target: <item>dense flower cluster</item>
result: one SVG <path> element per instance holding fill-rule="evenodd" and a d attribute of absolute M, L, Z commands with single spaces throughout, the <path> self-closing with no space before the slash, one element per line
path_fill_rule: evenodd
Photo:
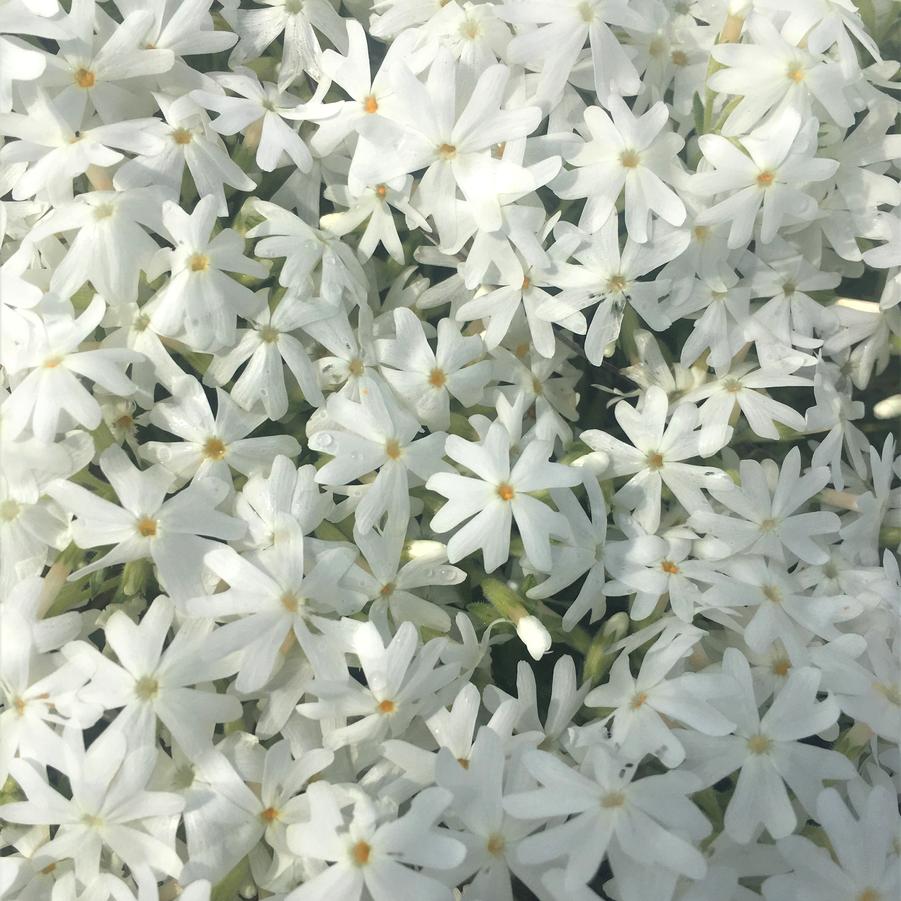
<path fill-rule="evenodd" d="M 0 4 L 0 455 L 0 898 L 12 901 L 227 901 L 513 901 L 891 901 L 899 892 L 901 739 L 901 461 L 890 424 L 901 412 L 896 358 L 901 348 L 901 210 L 897 0 L 3 0 Z"/>

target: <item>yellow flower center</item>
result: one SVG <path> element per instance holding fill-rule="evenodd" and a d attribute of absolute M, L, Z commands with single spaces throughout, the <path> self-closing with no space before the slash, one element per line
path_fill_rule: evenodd
<path fill-rule="evenodd" d="M 16 519 L 21 511 L 21 507 L 19 503 L 11 499 L 7 499 L 0 502 L 0 521 L 10 522 Z"/>
<path fill-rule="evenodd" d="M 770 170 L 762 170 L 757 176 L 756 181 L 758 186 L 762 188 L 768 188 L 775 182 L 775 173 Z"/>
<path fill-rule="evenodd" d="M 385 445 L 385 452 L 389 459 L 396 460 L 402 456 L 402 449 L 398 441 L 392 438 L 387 441 Z"/>
<path fill-rule="evenodd" d="M 279 817 L 279 810 L 270 806 L 261 812 L 260 817 L 264 822 L 269 823 L 276 821 Z"/>
<path fill-rule="evenodd" d="M 661 453 L 656 451 L 647 453 L 647 464 L 649 469 L 654 470 L 660 470 L 664 465 L 664 459 Z"/>
<path fill-rule="evenodd" d="M 437 367 L 431 370 L 428 380 L 430 385 L 436 388 L 441 388 L 445 386 L 447 379 L 446 373 L 440 368 Z"/>
<path fill-rule="evenodd" d="M 365 841 L 361 840 L 353 845 L 351 849 L 351 858 L 354 864 L 358 866 L 364 866 L 369 862 L 371 854 L 371 845 Z"/>
<path fill-rule="evenodd" d="M 884 683 L 876 683 L 874 688 L 881 694 L 894 706 L 901 706 L 901 686 Z"/>
<path fill-rule="evenodd" d="M 505 849 L 505 840 L 502 835 L 495 833 L 489 837 L 486 843 L 486 849 L 489 854 L 496 857 L 502 855 Z"/>
<path fill-rule="evenodd" d="M 511 501 L 514 497 L 515 493 L 515 489 L 508 483 L 504 482 L 497 486 L 496 492 L 499 498 L 504 501 L 507 502 Z"/>
<path fill-rule="evenodd" d="M 139 535 L 143 537 L 156 537 L 158 529 L 158 524 L 157 520 L 151 517 L 141 517 L 136 524 L 136 529 Z"/>
<path fill-rule="evenodd" d="M 96 76 L 92 71 L 82 67 L 76 70 L 74 74 L 74 80 L 77 86 L 84 89 L 89 89 L 94 87 L 96 83 Z"/>
<path fill-rule="evenodd" d="M 455 146 L 447 143 L 439 145 L 437 153 L 440 158 L 446 160 L 451 160 L 457 156 L 457 150 Z"/>
<path fill-rule="evenodd" d="M 621 807 L 625 804 L 625 796 L 622 792 L 614 791 L 604 795 L 601 800 L 601 806 L 606 809 L 611 809 Z"/>
<path fill-rule="evenodd" d="M 768 737 L 758 733 L 747 740 L 747 746 L 749 751 L 755 755 L 762 755 L 768 753 L 772 746 L 772 740 Z"/>
<path fill-rule="evenodd" d="M 627 282 L 625 276 L 618 274 L 610 277 L 607 283 L 607 287 L 610 292 L 617 292 L 621 293 L 625 290 Z"/>
<path fill-rule="evenodd" d="M 366 96 L 362 104 L 364 112 L 368 114 L 373 114 L 377 112 L 379 108 L 378 102 L 375 96 L 370 94 L 371 95 Z"/>
<path fill-rule="evenodd" d="M 145 676 L 137 680 L 135 687 L 135 693 L 137 697 L 143 700 L 148 700 L 152 698 L 158 693 L 159 687 L 158 681 L 151 676 Z"/>
<path fill-rule="evenodd" d="M 661 564 L 661 569 L 665 572 L 669 574 L 678 574 L 680 571 L 679 567 L 673 562 L 669 560 L 664 560 Z"/>
<path fill-rule="evenodd" d="M 178 145 L 186 145 L 192 142 L 193 138 L 192 132 L 185 128 L 176 128 L 171 135 L 173 141 Z"/>
<path fill-rule="evenodd" d="M 210 460 L 217 461 L 222 460 L 225 456 L 227 452 L 227 448 L 223 441 L 217 437 L 209 437 L 204 444 L 202 453 L 205 458 Z"/>
<path fill-rule="evenodd" d="M 210 261 L 208 255 L 197 253 L 189 257 L 188 266 L 191 272 L 199 272 L 206 271 L 209 267 Z"/>
<path fill-rule="evenodd" d="M 626 149 L 620 155 L 620 162 L 624 168 L 633 169 L 639 166 L 640 162 L 640 157 L 637 151 L 630 149 Z"/>
<path fill-rule="evenodd" d="M 631 699 L 629 703 L 630 709 L 636 710 L 643 706 L 647 700 L 648 696 L 646 692 L 641 691 L 635 694 Z"/>
<path fill-rule="evenodd" d="M 380 702 L 377 706 L 379 712 L 386 715 L 394 713 L 397 709 L 397 705 L 393 700 L 385 699 Z"/>

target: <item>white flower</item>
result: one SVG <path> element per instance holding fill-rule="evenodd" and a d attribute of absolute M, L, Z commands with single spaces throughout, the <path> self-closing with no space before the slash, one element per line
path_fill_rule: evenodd
<path fill-rule="evenodd" d="M 60 430 L 66 431 L 73 421 L 93 431 L 102 420 L 100 405 L 82 383 L 79 376 L 89 379 L 114 394 L 129 396 L 136 388 L 123 372 L 128 365 L 141 359 L 140 355 L 128 349 L 101 348 L 80 350 L 82 345 L 94 332 L 103 317 L 106 306 L 100 295 L 95 295 L 86 309 L 76 318 L 66 308 L 58 315 L 35 321 L 28 345 L 18 348 L 9 368 L 13 375 L 13 388 L 3 407 L 7 435 L 18 436 L 29 424 L 35 437 L 44 442 L 52 442 Z"/>
<path fill-rule="evenodd" d="M 395 339 L 380 342 L 379 355 L 383 365 L 381 371 L 385 379 L 416 413 L 417 417 L 431 429 L 446 429 L 450 422 L 451 397 L 466 407 L 475 406 L 483 395 L 485 387 L 492 375 L 491 363 L 482 359 L 484 345 L 478 336 L 462 337 L 459 327 L 446 318 L 438 323 L 437 345 L 434 351 L 427 342 L 422 323 L 411 310 L 405 308 L 394 310 Z"/>
<path fill-rule="evenodd" d="M 897 841 L 899 818 L 893 793 L 884 785 L 868 788 L 865 801 L 855 812 L 853 805 L 849 807 L 834 788 L 825 789 L 817 799 L 816 816 L 830 843 L 833 854 L 799 835 L 782 838 L 778 844 L 779 852 L 792 867 L 788 874 L 773 876 L 765 881 L 763 890 L 766 901 L 836 901 L 848 897 L 868 900 L 894 897 L 901 889 L 901 876 L 898 869 Z"/>
<path fill-rule="evenodd" d="M 568 533 L 567 519 L 528 493 L 546 488 L 572 486 L 581 479 L 576 470 L 548 461 L 551 450 L 550 443 L 536 439 L 528 443 L 512 466 L 510 459 L 510 435 L 501 423 L 493 423 L 482 442 L 473 443 L 452 435 L 446 440 L 446 454 L 473 473 L 476 478 L 439 472 L 428 480 L 426 487 L 445 496 L 449 501 L 432 519 L 430 528 L 441 534 L 470 519 L 448 542 L 448 559 L 454 563 L 477 548 L 482 550 L 486 572 L 491 572 L 508 559 L 511 525 L 515 521 L 531 563 L 542 572 L 551 568 L 550 538 L 552 534 L 565 538 Z"/>
<path fill-rule="evenodd" d="M 648 224 L 650 213 L 654 212 L 674 227 L 681 225 L 687 216 L 684 204 L 668 185 L 679 175 L 674 160 L 684 143 L 681 137 L 670 132 L 661 133 L 668 120 L 667 107 L 659 101 L 639 118 L 635 116 L 621 98 L 614 95 L 609 98 L 610 116 L 601 107 L 589 107 L 585 112 L 585 122 L 591 138 L 566 160 L 577 169 L 559 176 L 553 188 L 560 198 L 588 197 L 580 219 L 580 226 L 590 232 L 596 231 L 614 212 L 620 193 L 624 191 L 625 222 L 629 236 L 638 243 L 644 243 L 649 239 Z"/>
<path fill-rule="evenodd" d="M 712 57 L 724 67 L 710 75 L 708 83 L 712 90 L 744 96 L 729 114 L 723 126 L 723 133 L 728 136 L 744 134 L 772 109 L 792 109 L 801 114 L 810 115 L 812 103 L 816 103 L 817 114 L 822 110 L 840 126 L 851 126 L 854 115 L 845 95 L 846 78 L 840 65 L 786 40 L 767 16 L 758 14 L 751 17 L 746 26 L 752 44 L 718 43 L 711 51 Z"/>
<path fill-rule="evenodd" d="M 221 140 L 212 128 L 205 111 L 188 95 L 173 99 L 161 96 L 160 103 L 163 119 L 146 120 L 145 134 L 154 141 L 150 149 L 134 148 L 139 155 L 118 168 L 113 177 L 113 184 L 118 190 L 151 185 L 158 186 L 176 200 L 180 198 L 185 166 L 189 172 L 201 196 L 215 197 L 217 215 L 226 215 L 227 209 L 224 184 L 251 191 L 256 185 L 229 156 Z"/>
<path fill-rule="evenodd" d="M 443 870 L 459 864 L 465 855 L 464 845 L 445 830 L 434 826 L 452 798 L 446 790 L 435 787 L 426 789 L 417 796 L 408 812 L 398 819 L 381 816 L 374 802 L 364 795 L 355 799 L 353 817 L 348 821 L 342 811 L 349 803 L 328 785 L 316 783 L 309 788 L 311 820 L 288 828 L 288 843 L 312 858 L 333 864 L 287 895 L 286 901 L 323 901 L 338 897 L 351 901 L 358 901 L 365 892 L 379 901 L 401 897 L 420 898 L 426 901 L 451 901 L 451 890 L 433 877 L 413 867 Z"/>
<path fill-rule="evenodd" d="M 106 708 L 123 708 L 116 720 L 117 728 L 127 735 L 132 746 L 154 747 L 156 743 L 156 724 L 157 718 L 187 755 L 194 756 L 209 748 L 216 724 L 233 721 L 241 716 L 241 708 L 237 698 L 191 687 L 231 675 L 236 669 L 234 658 L 223 657 L 206 661 L 201 653 L 212 633 L 212 622 L 196 620 L 179 626 L 172 641 L 163 650 L 163 645 L 174 620 L 174 606 L 168 598 L 160 595 L 151 605 L 137 625 L 122 611 L 115 611 L 104 627 L 107 648 L 116 654 L 118 666 L 90 645 L 75 643 L 66 647 L 66 657 L 93 669 L 89 685 L 81 692 L 84 698 Z"/>
<path fill-rule="evenodd" d="M 74 541 L 82 548 L 116 544 L 109 552 L 72 574 L 73 579 L 108 566 L 150 557 L 158 567 L 162 581 L 171 595 L 182 598 L 200 593 L 200 571 L 187 563 L 211 548 L 213 542 L 199 536 L 232 539 L 240 538 L 246 528 L 245 524 L 215 509 L 227 494 L 228 486 L 215 478 L 193 483 L 174 497 L 164 499 L 176 479 L 159 465 L 143 471 L 137 470 L 118 446 L 111 446 L 101 455 L 100 466 L 124 506 L 118 506 L 71 482 L 57 482 L 46 490 L 77 517 L 72 527 Z"/>
<path fill-rule="evenodd" d="M 555 821 L 561 816 L 573 815 L 560 825 L 550 825 L 519 843 L 520 858 L 539 864 L 565 857 L 567 885 L 576 886 L 591 879 L 611 844 L 626 855 L 646 865 L 654 865 L 694 878 L 704 876 L 706 866 L 703 856 L 684 835 L 696 841 L 711 831 L 709 823 L 686 796 L 698 783 L 689 774 L 672 772 L 633 781 L 634 767 L 623 767 L 621 761 L 604 748 L 593 748 L 586 757 L 583 772 L 571 767 L 552 754 L 537 750 L 524 753 L 523 764 L 541 787 L 504 798 L 504 809 L 520 819 Z"/>
<path fill-rule="evenodd" d="M 162 221 L 173 238 L 175 249 L 160 251 L 152 268 L 151 276 L 169 269 L 171 277 L 151 301 L 151 325 L 161 334 L 172 336 L 183 334 L 190 345 L 203 350 L 233 345 L 236 316 L 253 314 L 258 304 L 252 292 L 225 273 L 231 272 L 258 277 L 267 274 L 264 265 L 243 256 L 244 240 L 230 228 L 211 236 L 217 217 L 217 204 L 214 195 L 205 195 L 199 201 L 190 215 L 169 200 L 163 204 Z"/>
<path fill-rule="evenodd" d="M 709 225 L 731 221 L 728 244 L 731 249 L 746 245 L 752 237 L 758 213 L 762 210 L 759 232 L 761 243 L 772 242 L 783 224 L 812 220 L 817 214 L 817 203 L 805 188 L 808 184 L 829 179 L 838 169 L 838 161 L 814 157 L 815 141 L 814 121 L 805 122 L 796 112 L 787 110 L 771 122 L 741 139 L 742 151 L 725 137 L 713 134 L 702 135 L 699 139 L 700 149 L 715 171 L 700 171 L 691 177 L 691 188 L 701 195 L 711 197 L 727 195 L 697 217 L 696 224 Z"/>
<path fill-rule="evenodd" d="M 691 525 L 714 535 L 715 542 L 724 549 L 718 556 L 742 552 L 761 554 L 778 561 L 786 560 L 785 550 L 810 564 L 824 563 L 828 556 L 815 537 L 837 533 L 840 524 L 836 514 L 824 511 L 797 512 L 829 482 L 829 470 L 824 467 L 809 468 L 802 476 L 800 451 L 794 447 L 784 460 L 774 485 L 768 482 L 768 475 L 774 475 L 773 467 L 766 468 L 755 460 L 743 460 L 740 465 L 740 485 L 724 492 L 714 487 L 712 493 L 719 503 L 738 516 L 700 510 L 692 514 Z"/>
<path fill-rule="evenodd" d="M 666 424 L 669 403 L 666 394 L 660 387 L 652 386 L 645 392 L 641 411 L 622 401 L 615 408 L 616 419 L 634 447 L 598 430 L 582 432 L 581 438 L 599 456 L 603 475 L 632 475 L 631 479 L 615 495 L 614 501 L 628 510 L 634 510 L 636 519 L 647 532 L 656 532 L 660 522 L 662 485 L 666 485 L 688 512 L 709 508 L 701 492 L 701 487 L 711 491 L 717 489 L 725 495 L 734 487 L 726 474 L 712 467 L 702 467 L 681 462 L 700 454 L 700 434 L 696 429 L 698 419 L 697 408 L 690 404 L 679 404 Z M 731 429 L 723 429 L 717 443 L 721 446 L 727 442 Z M 592 454 L 582 458 L 583 465 L 591 465 Z"/>
<path fill-rule="evenodd" d="M 713 706 L 709 700 L 730 695 L 735 690 L 730 678 L 717 674 L 687 673 L 668 675 L 688 653 L 700 637 L 695 630 L 687 630 L 680 635 L 658 640 L 645 655 L 637 677 L 632 677 L 629 666 L 629 654 L 623 651 L 613 664 L 607 684 L 593 689 L 585 698 L 586 706 L 612 708 L 613 712 L 599 722 L 604 723 L 612 719 L 611 739 L 620 754 L 627 760 L 637 761 L 649 753 L 659 758 L 666 767 L 673 768 L 684 761 L 685 751 L 668 723 L 674 721 L 688 724 L 695 732 L 705 735 L 727 735 L 736 725 Z"/>
<path fill-rule="evenodd" d="M 44 775 L 22 759 L 12 764 L 13 775 L 28 799 L 0 806 L 0 814 L 8 821 L 26 824 L 55 825 L 59 827 L 53 839 L 43 847 L 43 853 L 57 860 L 72 858 L 81 881 L 88 881 L 100 873 L 101 853 L 105 846 L 113 851 L 132 869 L 150 866 L 157 872 L 178 875 L 183 863 L 173 849 L 173 841 L 164 842 L 145 829 L 146 821 L 180 812 L 185 802 L 178 794 L 146 790 L 158 754 L 157 747 L 130 748 L 121 731 L 110 727 L 85 750 L 80 733 L 67 732 L 68 757 L 66 771 L 72 794 L 72 798 L 66 798 L 49 785 Z"/>
<path fill-rule="evenodd" d="M 268 469 L 273 459 L 280 455 L 296 457 L 301 445 L 289 435 L 246 437 L 265 421 L 266 415 L 244 412 L 226 392 L 216 389 L 217 409 L 214 417 L 207 397 L 198 381 L 184 376 L 176 384 L 173 398 L 155 405 L 148 418 L 152 424 L 183 439 L 179 441 L 150 441 L 140 447 L 141 456 L 163 466 L 181 480 L 213 478 L 231 484 L 231 469 L 246 475 Z"/>
<path fill-rule="evenodd" d="M 679 736 L 688 751 L 688 766 L 709 786 L 740 768 L 734 792 L 725 811 L 725 832 L 736 841 L 746 843 L 757 835 L 763 825 L 773 838 L 782 838 L 794 830 L 797 819 L 784 783 L 788 783 L 795 796 L 808 811 L 812 812 L 824 779 L 852 779 L 856 772 L 849 760 L 837 752 L 802 743 L 800 739 L 822 732 L 838 720 L 839 710 L 831 696 L 821 702 L 815 701 L 821 674 L 816 669 L 805 667 L 792 670 L 785 684 L 763 715 L 759 714 L 748 663 L 739 650 L 726 649 L 722 669 L 736 681 L 740 693 L 721 705 L 737 723 L 735 735 L 709 737 L 681 729 Z"/>
<path fill-rule="evenodd" d="M 337 394 L 330 396 L 326 409 L 329 421 L 339 427 L 317 429 L 309 438 L 309 448 L 332 455 L 333 459 L 317 472 L 316 481 L 324 484 L 341 486 L 378 469 L 377 477 L 368 487 L 356 511 L 356 526 L 366 533 L 387 513 L 389 522 L 404 527 L 409 515 L 409 481 L 411 477 L 425 480 L 441 467 L 440 450 L 445 438 L 443 431 L 415 439 L 420 429 L 417 420 L 373 380 L 361 379 L 359 404 Z"/>

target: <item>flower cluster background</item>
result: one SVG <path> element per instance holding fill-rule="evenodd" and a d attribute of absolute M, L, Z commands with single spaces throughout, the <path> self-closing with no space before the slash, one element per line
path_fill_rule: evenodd
<path fill-rule="evenodd" d="M 0 899 L 21 901 L 895 901 L 901 893 L 901 576 L 901 460 L 895 447 L 901 406 L 901 135 L 897 130 L 901 4 L 886 0 L 1 0 L 0 22 Z"/>

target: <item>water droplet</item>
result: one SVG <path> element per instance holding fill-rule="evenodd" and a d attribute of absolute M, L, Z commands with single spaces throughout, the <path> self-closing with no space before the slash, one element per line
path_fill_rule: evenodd
<path fill-rule="evenodd" d="M 317 443 L 320 447 L 325 448 L 330 447 L 333 443 L 333 439 L 331 435 L 327 433 L 321 433 L 316 436 Z"/>

